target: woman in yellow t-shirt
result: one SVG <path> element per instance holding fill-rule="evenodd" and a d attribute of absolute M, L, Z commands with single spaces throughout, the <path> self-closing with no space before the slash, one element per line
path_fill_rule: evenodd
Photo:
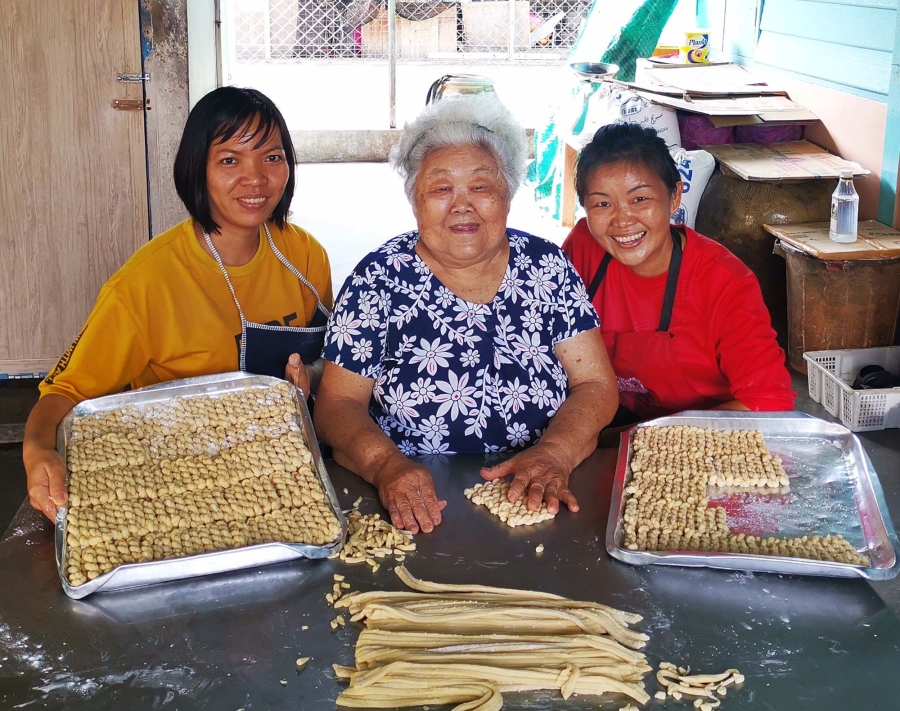
<path fill-rule="evenodd" d="M 329 261 L 323 247 L 306 231 L 285 221 L 295 185 L 293 146 L 284 119 L 271 100 L 256 90 L 225 87 L 210 92 L 197 103 L 187 120 L 174 166 L 175 186 L 191 217 L 155 238 L 135 253 L 104 285 L 81 333 L 41 385 L 41 397 L 27 421 L 23 451 L 31 504 L 53 520 L 57 507 L 66 503 L 65 466 L 55 449 L 57 427 L 73 406 L 82 400 L 171 380 L 237 370 L 284 377 L 308 392 L 316 387 L 320 369 L 325 324 L 333 303 Z"/>

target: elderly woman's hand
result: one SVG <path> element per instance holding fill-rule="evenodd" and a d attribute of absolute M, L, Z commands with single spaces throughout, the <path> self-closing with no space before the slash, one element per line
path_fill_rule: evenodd
<path fill-rule="evenodd" d="M 542 501 L 546 502 L 547 510 L 553 514 L 558 513 L 561 500 L 572 512 L 577 512 L 579 508 L 578 502 L 568 487 L 568 483 L 571 470 L 560 458 L 547 448 L 538 444 L 497 465 L 481 469 L 481 476 L 490 482 L 514 474 L 508 495 L 509 500 L 514 503 L 527 493 L 526 507 L 531 511 L 536 511 L 540 508 Z"/>
<path fill-rule="evenodd" d="M 408 460 L 379 473 L 373 482 L 378 489 L 380 500 L 389 513 L 394 526 L 415 533 L 422 531 L 428 533 L 441 523 L 441 512 L 447 505 L 446 501 L 437 499 L 430 474 L 426 468 Z"/>

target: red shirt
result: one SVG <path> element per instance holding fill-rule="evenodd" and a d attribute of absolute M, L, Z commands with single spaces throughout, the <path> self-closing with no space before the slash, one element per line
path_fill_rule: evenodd
<path fill-rule="evenodd" d="M 681 269 L 670 327 L 673 363 L 638 364 L 637 369 L 655 367 L 671 369 L 671 383 L 683 378 L 697 394 L 695 402 L 684 402 L 684 388 L 675 388 L 667 394 L 665 386 L 652 389 L 656 402 L 665 410 L 705 409 L 736 399 L 753 411 L 792 410 L 795 395 L 785 363 L 785 354 L 778 344 L 756 277 L 740 260 L 722 245 L 686 227 L 680 227 L 686 235 Z M 615 340 L 615 334 L 656 331 L 659 325 L 667 274 L 643 278 L 613 258 L 593 300 L 608 349 Z M 580 219 L 562 246 L 586 284 L 590 283 L 606 252 L 590 233 L 585 219 Z M 619 376 L 624 366 L 613 361 Z M 628 374 L 640 380 L 641 372 Z"/>

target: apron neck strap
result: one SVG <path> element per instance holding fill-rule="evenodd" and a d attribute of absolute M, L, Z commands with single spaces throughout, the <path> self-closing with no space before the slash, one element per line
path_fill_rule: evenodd
<path fill-rule="evenodd" d="M 203 229 L 203 235 L 205 239 L 206 243 L 218 265 L 224 277 L 238 311 L 241 319 L 242 327 L 247 323 L 239 301 L 227 271 L 218 252 L 215 247 L 208 232 Z"/>
<path fill-rule="evenodd" d="M 330 318 L 331 314 L 322 302 L 317 290 L 294 265 L 287 260 L 276 246 L 272 238 L 267 224 L 263 225 L 269 246 L 276 258 L 315 295 L 317 303 L 316 308 L 323 313 L 326 318 Z M 227 271 L 208 233 L 204 229 L 203 234 L 206 242 L 223 275 L 240 315 L 242 326 L 247 322 Z"/>
<path fill-rule="evenodd" d="M 588 288 L 588 300 L 592 302 L 604 278 L 612 258 L 610 253 L 606 253 L 600 263 Z"/>
<path fill-rule="evenodd" d="M 670 262 L 666 284 L 663 304 L 658 331 L 664 332 L 669 330 L 677 287 L 682 261 L 683 252 L 680 235 L 673 226 L 670 231 L 673 242 L 673 250 Z M 606 253 L 600 263 L 588 288 L 588 300 L 592 302 L 605 276 L 612 258 L 610 253 Z"/>
<path fill-rule="evenodd" d="M 680 235 L 674 228 L 670 228 L 673 245 L 673 250 L 670 262 L 666 284 L 663 304 L 658 331 L 663 332 L 667 332 L 670 326 L 682 261 L 683 252 Z"/>
<path fill-rule="evenodd" d="M 276 246 L 272 238 L 267 224 L 263 224 L 270 248 L 278 260 L 313 293 L 316 298 L 317 304 L 316 308 L 324 314 L 326 318 L 330 318 L 331 313 L 324 305 L 317 290 L 307 279 L 302 272 L 287 260 Z"/>

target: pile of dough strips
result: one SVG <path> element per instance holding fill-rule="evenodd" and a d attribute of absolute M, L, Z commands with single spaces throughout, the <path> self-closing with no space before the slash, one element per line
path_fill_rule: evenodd
<path fill-rule="evenodd" d="M 321 545 L 336 541 L 342 530 L 314 468 L 313 458 L 296 423 L 297 407 L 291 387 L 287 383 L 268 388 L 250 388 L 217 396 L 196 396 L 147 407 L 143 414 L 134 406 L 73 419 L 67 452 L 69 504 L 67 514 L 67 578 L 76 587 L 125 563 L 140 563 L 277 541 Z"/>
<path fill-rule="evenodd" d="M 354 652 L 356 668 L 334 665 L 337 677 L 350 683 L 337 699 L 338 706 L 362 708 L 392 708 L 427 705 L 458 704 L 455 711 L 497 711 L 503 704 L 502 692 L 559 690 L 564 698 L 577 694 L 621 693 L 643 706 L 649 699 L 641 678 L 652 670 L 640 650 L 649 637 L 628 627 L 643 618 L 596 603 L 576 601 L 548 593 L 469 585 L 437 584 L 416 579 L 401 565 L 394 570 L 411 592 L 350 592 L 334 602 L 335 608 L 347 608 L 352 620 L 365 623 Z"/>
<path fill-rule="evenodd" d="M 661 427 L 640 427 L 635 431 L 631 467 L 633 477 L 625 488 L 626 502 L 623 516 L 625 547 L 631 550 L 660 551 L 710 551 L 795 557 L 868 566 L 870 562 L 858 553 L 841 535 L 809 536 L 791 539 L 734 534 L 728 528 L 725 508 L 709 506 L 707 486 L 717 486 L 761 493 L 783 491 L 789 483 L 779 458 L 769 455 L 761 432 L 754 430 L 721 431 L 687 426 Z"/>

